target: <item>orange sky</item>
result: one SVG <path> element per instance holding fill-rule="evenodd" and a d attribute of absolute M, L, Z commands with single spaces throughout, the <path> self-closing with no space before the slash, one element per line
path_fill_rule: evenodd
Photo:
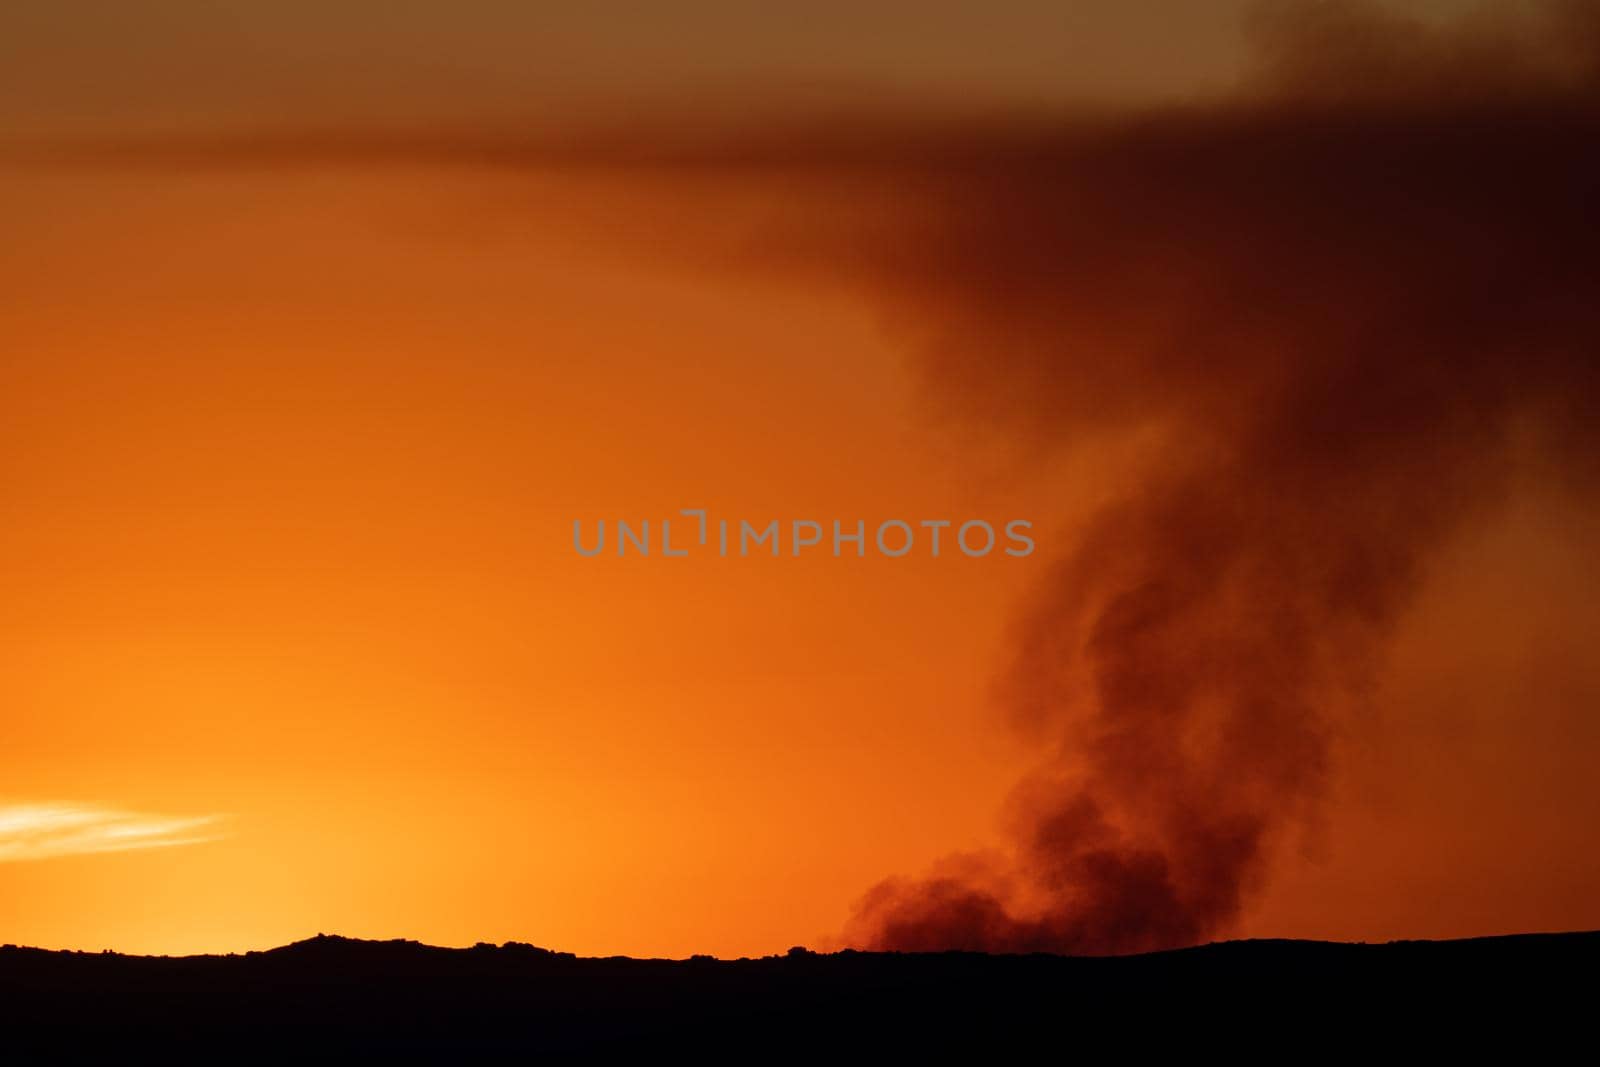
<path fill-rule="evenodd" d="M 144 825 L 149 846 L 8 857 L 0 816 L 0 942 L 174 953 L 264 947 L 321 931 L 452 944 L 517 939 L 590 954 L 757 954 L 834 937 L 861 890 L 889 873 L 916 873 L 947 851 L 992 845 L 1005 794 L 1036 756 L 1004 729 L 989 693 L 1018 599 L 1131 467 L 1126 441 L 1032 466 L 919 404 L 898 328 L 828 279 L 731 271 L 677 239 L 680 228 L 736 243 L 763 217 L 763 199 L 672 189 L 648 174 L 596 182 L 438 166 L 167 168 L 7 165 L 0 181 L 0 808 L 78 812 L 87 826 Z M 1190 5 L 1074 5 L 1066 55 L 1122 56 L 1135 68 L 1061 66 L 1032 32 L 1054 5 L 1006 4 L 987 30 L 1025 49 L 1016 64 L 993 64 L 960 39 L 972 12 L 935 4 L 922 36 L 850 35 L 851 14 L 829 6 L 809 39 L 714 3 L 665 40 L 641 17 L 574 16 L 535 32 L 519 5 L 485 3 L 373 21 L 379 5 L 209 5 L 241 17 L 213 25 L 195 4 L 150 5 L 192 33 L 122 35 L 107 4 L 81 25 L 24 2 L 0 39 L 32 58 L 9 68 L 8 128 L 30 135 L 364 115 L 389 122 L 417 100 L 465 115 L 539 112 L 554 85 L 594 102 L 707 73 L 706 85 L 746 77 L 760 48 L 779 49 L 789 81 L 862 81 L 1027 99 L 1210 92 L 1231 71 L 1235 18 L 1220 10 L 1196 39 Z M 1589 769 L 1600 748 L 1600 663 L 1593 662 L 1596 520 L 1529 482 L 1495 518 L 1454 543 L 1405 623 L 1380 689 L 1381 718 L 1349 739 L 1326 820 L 1285 854 L 1242 934 L 1382 938 L 1600 926 L 1600 789 Z M 732 518 L 1032 518 L 1041 550 L 1029 559 L 579 559 L 571 549 L 572 519 L 658 519 L 695 505 Z M 578 41 L 564 68 L 535 78 L 507 41 Z M 436 25 L 449 29 L 431 66 L 413 51 Z"/>

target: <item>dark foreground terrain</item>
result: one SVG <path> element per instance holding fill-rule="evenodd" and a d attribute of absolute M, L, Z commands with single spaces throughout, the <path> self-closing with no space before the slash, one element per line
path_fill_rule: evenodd
<path fill-rule="evenodd" d="M 1600 995 L 1600 932 L 1371 945 L 1288 941 L 1240 941 L 1141 956 L 1110 958 L 944 954 L 806 953 L 739 961 L 580 958 L 519 944 L 447 950 L 405 941 L 369 942 L 322 936 L 263 953 L 176 958 L 0 948 L 0 1061 L 197 1057 L 219 1063 L 328 1053 L 450 1060 L 473 1053 L 601 1050 L 628 1046 L 767 1059 L 794 1053 L 1028 1050 L 1030 1059 L 1101 1059 L 1183 1049 L 1229 1054 L 1260 1050 L 1288 1059 L 1331 1050 L 1363 1055 L 1398 1051 L 1553 1052 L 1592 1061 Z"/>

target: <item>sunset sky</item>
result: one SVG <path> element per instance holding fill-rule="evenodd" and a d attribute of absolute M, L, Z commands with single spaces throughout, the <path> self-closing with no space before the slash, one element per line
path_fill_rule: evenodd
<path fill-rule="evenodd" d="M 1010 314 L 987 234 L 1017 221 L 1005 205 L 942 214 L 968 141 L 930 150 L 918 132 L 945 122 L 1022 140 L 1036 117 L 1207 108 L 1255 85 L 1261 5 L 1238 2 L 593 4 L 12 0 L 0 21 L 0 943 L 164 953 L 260 949 L 321 932 L 455 944 L 514 939 L 585 954 L 740 956 L 840 943 L 864 893 L 887 876 L 919 877 L 957 854 L 1007 849 L 1021 782 L 1071 744 L 1016 725 L 1015 668 L 1042 596 L 1111 503 L 1165 482 L 1186 425 L 1236 418 L 1230 374 L 1276 388 L 1279 355 L 1222 363 L 1145 360 L 1141 339 L 1207 272 L 1160 249 L 1090 262 L 1092 308 L 1062 320 L 1025 295 Z M 1316 692 L 1330 769 L 1251 876 L 1242 913 L 1217 935 L 1380 939 L 1600 927 L 1600 616 L 1592 373 L 1529 356 L 1530 398 L 1459 472 L 1497 484 L 1417 544 L 1422 564 L 1349 673 Z M 580 558 L 572 521 L 669 519 L 685 507 L 736 520 L 1032 520 L 1032 556 Z M 1388 498 L 1327 478 L 1317 499 L 1334 531 L 1399 525 Z M 1293 338 L 1251 289 L 1236 297 L 1240 326 L 1217 351 Z M 1563 309 L 1564 290 L 1550 294 L 1551 351 L 1600 337 Z M 1036 357 L 1060 321 L 1088 324 L 1069 370 Z M 1500 379 L 1484 372 L 1459 406 L 1498 411 Z M 1550 396 L 1572 399 L 1579 431 L 1545 430 Z M 1480 4 L 1405 4 L 1425 28 Z M 1370 291 L 1331 266 L 1325 291 L 1350 306 Z M 1400 476 L 1426 481 L 1445 461 L 1427 451 Z M 1182 336 L 1221 329 L 1194 315 Z"/>

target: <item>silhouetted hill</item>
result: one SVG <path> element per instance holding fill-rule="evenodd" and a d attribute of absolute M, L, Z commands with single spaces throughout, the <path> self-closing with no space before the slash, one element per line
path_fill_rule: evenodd
<path fill-rule="evenodd" d="M 1053 1058 L 1078 1058 L 1107 1047 L 1128 1054 L 1161 1050 L 1274 1051 L 1287 1058 L 1332 1048 L 1366 1052 L 1514 1045 L 1523 1055 L 1557 1040 L 1587 1048 L 1594 1011 L 1600 932 L 1373 945 L 1273 940 L 1240 941 L 1141 956 L 1101 958 L 1036 955 L 809 953 L 730 961 L 584 958 L 517 943 L 450 950 L 407 941 L 364 941 L 322 936 L 264 952 L 225 956 L 145 957 L 4 947 L 0 954 L 0 1050 L 67 1057 L 117 1050 L 164 1058 L 186 1053 L 219 1062 L 313 1051 L 450 1059 L 464 1054 L 674 1046 L 767 1058 L 800 1051 L 999 1049 L 1025 1042 Z"/>

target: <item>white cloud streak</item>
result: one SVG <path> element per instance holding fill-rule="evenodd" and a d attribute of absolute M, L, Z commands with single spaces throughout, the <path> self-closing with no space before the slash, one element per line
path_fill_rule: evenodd
<path fill-rule="evenodd" d="M 218 826 L 222 816 L 163 816 L 63 803 L 6 804 L 0 804 L 0 863 L 205 843 L 223 836 Z"/>

